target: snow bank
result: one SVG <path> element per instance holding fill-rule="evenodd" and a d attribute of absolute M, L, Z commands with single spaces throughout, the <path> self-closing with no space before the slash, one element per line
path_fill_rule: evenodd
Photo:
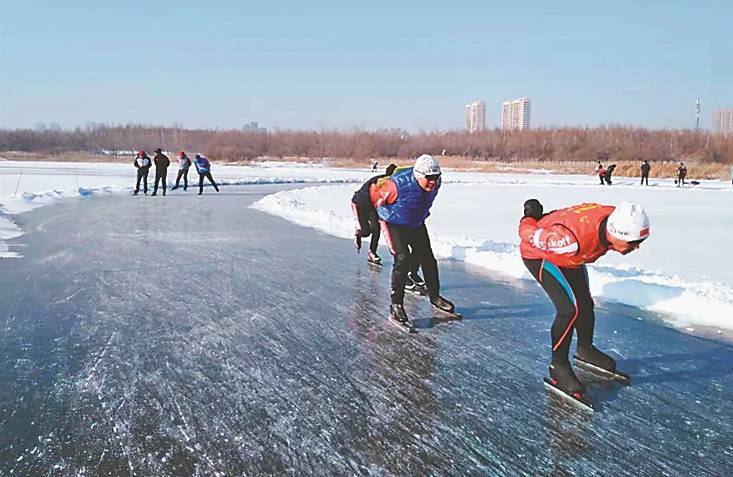
<path fill-rule="evenodd" d="M 471 176 L 446 174 L 448 180 L 437 198 L 428 224 L 434 251 L 438 257 L 466 262 L 516 278 L 531 279 L 519 257 L 517 227 L 523 201 L 531 197 L 539 198 L 548 210 L 585 201 L 614 204 L 626 199 L 645 204 L 651 218 L 652 234 L 639 250 L 625 257 L 611 252 L 589 268 L 592 294 L 604 301 L 621 303 L 661 313 L 671 324 L 686 329 L 697 326 L 733 329 L 733 275 L 727 255 L 728 245 L 733 239 L 733 192 L 723 183 L 710 182 L 703 188 L 681 189 L 665 184 L 641 189 L 630 178 L 612 187 L 602 187 L 572 176 L 510 177 L 485 174 Z M 280 216 L 290 221 L 348 239 L 352 238 L 354 223 L 349 202 L 356 185 L 321 186 L 281 192 L 265 197 L 253 205 L 257 209 Z"/>

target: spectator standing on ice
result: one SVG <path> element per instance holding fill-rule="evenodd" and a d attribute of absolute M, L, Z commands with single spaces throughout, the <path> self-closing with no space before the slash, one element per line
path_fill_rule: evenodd
<path fill-rule="evenodd" d="M 680 162 L 680 164 L 677 171 L 677 186 L 680 187 L 684 185 L 685 183 L 685 178 L 687 173 L 687 169 L 683 162 Z"/>
<path fill-rule="evenodd" d="M 147 190 L 148 186 L 147 183 L 149 170 L 152 164 L 150 159 L 144 150 L 138 152 L 133 164 L 137 170 L 137 176 L 136 187 L 133 195 L 139 194 L 141 181 L 143 182 L 143 186 L 144 194 L 147 194 Z"/>
<path fill-rule="evenodd" d="M 526 267 L 551 299 L 556 309 L 556 316 L 551 329 L 552 358 L 549 370 L 553 384 L 568 394 L 584 393 L 584 387 L 577 378 L 569 362 L 569 350 L 574 330 L 577 334 L 577 356 L 586 362 L 608 371 L 615 371 L 615 360 L 593 346 L 594 324 L 594 303 L 590 293 L 586 264 L 594 262 L 611 249 L 625 255 L 637 249 L 649 235 L 649 219 L 640 204 L 622 203 L 617 207 L 588 203 L 573 206 L 544 214 L 542 204 L 534 198 L 524 202 L 524 215 L 519 224 L 520 253 Z"/>
<path fill-rule="evenodd" d="M 379 214 L 381 228 L 394 259 L 391 281 L 391 295 L 390 320 L 409 331 L 411 326 L 403 305 L 406 281 L 413 262 L 422 267 L 430 301 L 434 308 L 449 314 L 454 314 L 454 304 L 440 296 L 440 286 L 437 262 L 434 256 L 425 222 L 441 185 L 441 170 L 437 160 L 429 155 L 421 155 L 416 161 L 414 167 L 397 169 L 391 177 L 378 182 L 378 186 L 371 190 L 371 199 Z"/>
<path fill-rule="evenodd" d="M 178 163 L 179 167 L 177 175 L 175 184 L 171 190 L 175 190 L 179 188 L 180 181 L 183 177 L 184 184 L 182 189 L 186 192 L 188 184 L 188 175 L 189 169 L 191 165 L 191 161 L 184 151 L 181 151 L 178 155 Z"/>
<path fill-rule="evenodd" d="M 375 161 L 372 166 L 371 172 L 377 172 L 378 164 L 378 163 L 379 162 Z"/>
<path fill-rule="evenodd" d="M 156 196 L 159 184 L 162 180 L 162 195 L 165 196 L 167 186 L 166 182 L 167 176 L 167 169 L 170 165 L 170 161 L 168 157 L 162 153 L 162 149 L 158 148 L 155 151 L 154 161 L 156 169 L 156 173 L 154 187 L 153 191 L 152 196 Z"/>
<path fill-rule="evenodd" d="M 641 166 L 641 184 L 639 185 L 644 185 L 646 181 L 646 183 L 647 187 L 649 185 L 648 182 L 649 175 L 651 167 L 647 160 L 644 160 Z"/>
<path fill-rule="evenodd" d="M 209 160 L 205 157 L 199 154 L 196 154 L 193 161 L 199 175 L 199 191 L 198 195 L 202 195 L 203 189 L 204 179 L 207 178 L 217 192 L 219 192 L 219 189 L 210 172 L 211 166 Z"/>
<path fill-rule="evenodd" d="M 367 257 L 367 261 L 380 265 L 382 261 L 377 252 L 380 235 L 380 229 L 379 218 L 376 210 L 371 200 L 370 190 L 377 187 L 377 183 L 380 179 L 391 176 L 397 166 L 391 163 L 386 169 L 385 174 L 381 174 L 373 177 L 366 181 L 354 194 L 351 200 L 351 206 L 355 221 L 356 229 L 355 227 L 354 243 L 358 253 L 361 247 L 362 238 L 371 236 L 369 251 Z"/>

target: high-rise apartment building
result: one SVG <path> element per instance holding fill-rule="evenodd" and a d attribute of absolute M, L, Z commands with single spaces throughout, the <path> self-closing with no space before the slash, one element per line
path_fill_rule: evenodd
<path fill-rule="evenodd" d="M 721 110 L 715 111 L 714 116 L 714 132 L 716 133 L 728 135 L 733 134 L 733 109 L 725 109 Z"/>
<path fill-rule="evenodd" d="M 475 101 L 465 105 L 465 129 L 471 133 L 485 130 L 486 110 L 486 104 L 482 101 Z"/>
<path fill-rule="evenodd" d="M 502 103 L 502 112 L 501 125 L 503 130 L 522 130 L 530 128 L 530 100 L 526 97 L 510 100 Z"/>

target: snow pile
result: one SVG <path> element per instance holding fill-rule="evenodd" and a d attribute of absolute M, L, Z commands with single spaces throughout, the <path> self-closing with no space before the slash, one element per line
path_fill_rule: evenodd
<path fill-rule="evenodd" d="M 628 199 L 644 204 L 652 220 L 652 236 L 639 250 L 625 257 L 611 252 L 589 267 L 592 294 L 604 301 L 621 303 L 661 313 L 674 325 L 687 328 L 697 326 L 733 329 L 733 274 L 727 256 L 728 245 L 733 239 L 733 229 L 729 225 L 733 220 L 733 192 L 723 183 L 710 182 L 706 188 L 680 189 L 666 184 L 642 189 L 632 179 L 613 187 L 597 186 L 590 182 L 583 184 L 565 182 L 565 177 L 500 177 L 486 174 L 476 178 L 478 183 L 470 183 L 459 175 L 457 183 L 446 182 L 436 200 L 431 217 L 427 220 L 434 251 L 438 257 L 466 262 L 516 278 L 531 279 L 519 256 L 517 230 L 523 201 L 531 197 L 539 198 L 548 210 L 586 201 L 613 204 Z M 312 187 L 276 193 L 259 200 L 253 207 L 299 224 L 317 229 L 336 236 L 351 239 L 355 223 L 350 208 L 350 199 L 356 185 Z"/>

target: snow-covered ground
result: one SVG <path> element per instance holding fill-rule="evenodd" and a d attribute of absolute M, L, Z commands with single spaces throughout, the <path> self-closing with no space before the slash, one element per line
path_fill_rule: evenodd
<path fill-rule="evenodd" d="M 733 329 L 733 276 L 726 246 L 733 241 L 733 192 L 728 182 L 706 181 L 697 186 L 679 189 L 669 180 L 653 180 L 650 187 L 639 187 L 636 179 L 616 178 L 612 187 L 597 185 L 595 176 L 540 174 L 504 174 L 444 172 L 444 183 L 428 222 L 434 249 L 440 257 L 463 261 L 514 277 L 529 278 L 518 256 L 516 229 L 523 201 L 532 197 L 540 199 L 548 210 L 582 202 L 617 203 L 624 200 L 638 201 L 646 207 L 652 221 L 652 234 L 639 251 L 624 257 L 612 252 L 590 267 L 592 293 L 601 300 L 618 302 L 664 313 L 671 324 L 689 330 L 701 327 Z M 297 183 L 330 183 L 339 185 L 317 185 L 270 195 L 255 204 L 256 208 L 339 237 L 350 238 L 354 230 L 349 201 L 352 193 L 371 173 L 365 170 L 334 169 L 316 165 L 265 163 L 250 167 L 214 165 L 213 176 L 224 184 Z M 127 164 L 92 164 L 0 161 L 0 257 L 16 257 L 19 252 L 2 241 L 23 234 L 12 222 L 13 215 L 65 198 L 104 193 L 129 193 L 134 183 L 134 170 Z M 177 170 L 174 165 L 169 171 L 169 182 Z"/>

